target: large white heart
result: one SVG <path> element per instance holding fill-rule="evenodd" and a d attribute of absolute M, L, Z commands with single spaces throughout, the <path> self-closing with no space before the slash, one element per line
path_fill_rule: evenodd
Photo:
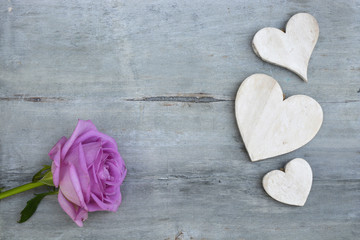
<path fill-rule="evenodd" d="M 287 164 L 285 168 L 285 172 L 279 170 L 275 170 L 268 173 L 264 176 L 263 181 L 263 186 L 265 190 L 271 197 L 280 202 L 291 205 L 302 206 L 304 205 L 306 201 L 311 189 L 313 176 L 311 168 L 309 164 L 305 160 L 300 158 L 296 158 L 291 161 Z"/>
<path fill-rule="evenodd" d="M 269 27 L 259 30 L 255 35 L 253 39 L 253 44 L 252 44 L 254 52 L 263 60 L 286 68 L 294 72 L 307 82 L 307 70 L 310 57 L 315 46 L 319 35 L 319 27 L 317 21 L 312 15 L 305 13 L 298 13 L 290 18 L 286 26 L 286 33 L 278 29 Z"/>
<path fill-rule="evenodd" d="M 313 98 L 303 95 L 294 95 L 285 100 L 280 86 L 274 78 L 264 74 L 254 74 L 244 80 L 238 90 L 235 102 L 235 112 L 238 126 L 245 145 L 250 157 L 251 161 L 256 161 L 276 156 L 290 152 L 301 147 L 310 141 L 317 133 L 321 126 L 323 119 L 323 114 L 321 106 Z"/>

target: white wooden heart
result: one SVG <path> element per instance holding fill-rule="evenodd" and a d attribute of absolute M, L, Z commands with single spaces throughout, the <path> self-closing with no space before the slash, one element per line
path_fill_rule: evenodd
<path fill-rule="evenodd" d="M 317 133 L 321 126 L 323 119 L 323 114 L 321 106 L 313 98 L 303 95 L 294 95 L 283 101 L 283 93 L 280 86 L 274 78 L 264 74 L 254 74 L 244 80 L 238 90 L 235 102 L 235 112 L 238 126 L 246 148 L 252 162 L 276 156 L 290 152 L 301 147 L 310 141 Z"/>
<path fill-rule="evenodd" d="M 319 27 L 317 21 L 312 15 L 305 13 L 298 13 L 290 18 L 286 26 L 286 31 L 285 33 L 279 29 L 267 27 L 260 30 L 256 33 L 253 39 L 253 44 L 252 44 L 254 52 L 263 60 L 286 68 L 294 72 L 307 82 L 307 70 L 310 57 L 315 46 L 319 35 Z"/>
<path fill-rule="evenodd" d="M 300 158 L 296 158 L 286 164 L 285 168 L 285 172 L 279 170 L 275 170 L 268 173 L 264 176 L 263 181 L 263 186 L 266 192 L 273 198 L 278 201 L 286 204 L 300 206 L 304 206 L 311 189 L 313 177 L 311 168 L 309 164 L 305 160 Z"/>

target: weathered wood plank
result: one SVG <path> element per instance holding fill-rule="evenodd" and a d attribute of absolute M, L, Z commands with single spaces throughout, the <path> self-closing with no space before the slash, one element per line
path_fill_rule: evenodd
<path fill-rule="evenodd" d="M 179 232 L 185 232 L 188 238 L 201 239 L 237 239 L 241 238 L 250 239 L 276 238 L 281 239 L 338 239 L 343 237 L 354 239 L 359 235 L 358 207 L 360 203 L 359 197 L 360 186 L 358 181 L 315 181 L 307 203 L 304 207 L 286 207 L 282 204 L 274 201 L 263 192 L 260 181 L 252 180 L 242 176 L 231 178 L 220 178 L 194 179 L 174 178 L 166 180 L 148 179 L 136 179 L 128 178 L 123 188 L 124 202 L 117 213 L 92 213 L 83 230 L 75 226 L 58 205 L 55 196 L 47 197 L 36 214 L 31 220 L 21 226 L 14 223 L 17 219 L 17 209 L 24 205 L 24 199 L 16 198 L 6 202 L 7 207 L 2 208 L 2 215 L 6 215 L 6 221 L 2 217 L 2 233 L 3 239 L 38 239 L 40 234 L 44 234 L 48 238 L 66 239 L 70 238 L 89 239 L 96 239 L 105 237 L 111 239 L 125 239 L 129 238 L 142 239 L 150 238 L 157 239 L 174 239 Z M 318 199 L 327 199 L 322 203 Z"/>
<path fill-rule="evenodd" d="M 360 1 L 354 1 L 260 1 L 194 1 L 172 2 L 161 0 L 149 2 L 137 1 L 61 1 L 34 0 L 25 2 L 0 0 L 0 187 L 11 188 L 28 181 L 41 164 L 49 164 L 48 151 L 60 137 L 70 135 L 78 119 L 92 119 L 99 129 L 115 138 L 128 168 L 128 175 L 122 188 L 123 202 L 118 213 L 92 213 L 83 228 L 78 228 L 60 208 L 54 196 L 47 196 L 31 220 L 21 225 L 16 223 L 20 211 L 35 190 L 0 202 L 0 239 L 100 239 L 220 239 L 355 239 L 360 233 L 360 38 Z M 234 102 L 236 92 L 242 80 L 256 72 L 268 74 L 278 80 L 286 95 L 303 94 L 311 96 L 321 104 L 324 112 L 324 122 L 317 136 L 308 144 L 294 152 L 267 160 L 251 163 L 244 147 L 235 121 Z M 267 26 L 283 28 L 290 16 L 298 12 L 308 12 L 317 18 L 320 28 L 320 36 L 310 61 L 307 84 L 290 71 L 262 62 L 251 50 L 251 39 L 259 29 Z M 269 198 L 261 187 L 261 179 L 268 171 L 279 168 L 295 157 L 305 158 L 313 168 L 314 182 L 307 203 L 301 208 L 286 206 Z"/>

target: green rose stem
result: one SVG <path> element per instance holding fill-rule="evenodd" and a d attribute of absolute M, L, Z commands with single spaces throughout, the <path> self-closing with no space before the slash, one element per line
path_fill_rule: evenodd
<path fill-rule="evenodd" d="M 50 186 L 54 186 L 53 181 L 53 176 L 51 171 L 50 170 L 50 166 L 46 165 L 44 165 L 44 166 L 40 171 L 35 174 L 33 178 L 33 182 L 24 185 L 8 190 L 4 192 L 0 192 L 0 199 L 2 199 L 13 195 L 19 193 L 44 185 Z"/>
<path fill-rule="evenodd" d="M 40 186 L 47 185 L 41 182 L 33 182 L 31 183 L 30 183 L 17 187 L 14 188 L 0 193 L 0 199 L 2 199 L 16 194 L 19 193 L 35 188 Z"/>

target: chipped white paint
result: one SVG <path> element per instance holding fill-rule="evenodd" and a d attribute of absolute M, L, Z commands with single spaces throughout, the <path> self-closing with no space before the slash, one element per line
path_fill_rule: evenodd
<path fill-rule="evenodd" d="M 238 90 L 235 102 L 235 110 L 237 122 L 240 132 L 247 150 L 252 161 L 256 161 L 276 156 L 287 153 L 299 148 L 309 142 L 316 134 L 320 128 L 323 120 L 323 114 L 322 109 L 318 102 L 310 97 L 303 95 L 295 95 L 283 101 L 283 93 L 280 86 L 274 78 L 264 74 L 254 74 L 244 80 Z"/>
<path fill-rule="evenodd" d="M 304 206 L 311 189 L 313 176 L 311 168 L 307 161 L 300 158 L 296 158 L 286 164 L 285 168 L 285 172 L 279 170 L 275 170 L 268 173 L 264 176 L 263 181 L 263 186 L 265 190 L 271 197 L 280 202 L 291 205 L 300 206 Z"/>
<path fill-rule="evenodd" d="M 290 18 L 286 26 L 286 31 L 285 33 L 279 29 L 267 27 L 260 30 L 254 35 L 252 47 L 255 52 L 262 60 L 284 67 L 294 72 L 301 77 L 304 81 L 308 82 L 307 73 L 308 64 L 313 50 L 316 44 L 319 34 L 319 27 L 317 21 L 312 15 L 305 13 L 298 13 Z"/>

